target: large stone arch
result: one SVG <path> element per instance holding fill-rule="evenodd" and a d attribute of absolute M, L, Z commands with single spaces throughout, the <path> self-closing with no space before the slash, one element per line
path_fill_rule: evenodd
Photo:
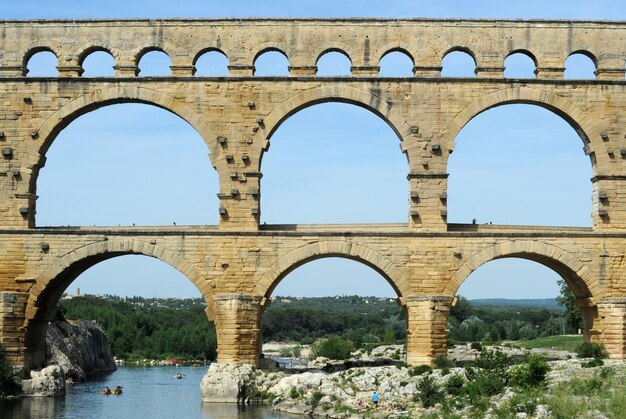
<path fill-rule="evenodd" d="M 511 257 L 526 259 L 540 263 L 555 271 L 564 278 L 579 299 L 597 297 L 601 292 L 600 285 L 590 269 L 579 259 L 561 248 L 544 242 L 523 240 L 521 241 L 508 241 L 486 248 L 469 259 L 453 274 L 442 294 L 450 296 L 455 295 L 462 284 L 470 274 L 484 264 L 493 260 Z"/>
<path fill-rule="evenodd" d="M 598 142 L 601 137 L 601 132 L 591 119 L 583 111 L 563 97 L 549 91 L 535 88 L 523 87 L 516 87 L 501 90 L 484 95 L 471 103 L 455 116 L 443 132 L 442 142 L 451 153 L 456 145 L 455 139 L 464 126 L 477 115 L 494 107 L 510 104 L 530 104 L 539 106 L 553 112 L 564 119 L 579 134 L 588 154 L 594 153 L 595 158 L 591 158 L 592 172 L 595 177 L 597 166 L 608 167 L 609 163 L 605 146 Z"/>
<path fill-rule="evenodd" d="M 370 111 L 382 119 L 396 134 L 401 142 L 411 134 L 411 128 L 399 111 L 381 98 L 369 92 L 340 84 L 322 86 L 301 92 L 292 96 L 275 107 L 265 118 L 257 136 L 263 145 L 258 161 L 260 167 L 263 153 L 269 146 L 269 141 L 271 137 L 281 124 L 294 114 L 303 109 L 318 104 L 332 102 L 346 103 L 361 107 Z M 408 152 L 407 157 L 410 166 L 410 160 Z"/>
<path fill-rule="evenodd" d="M 156 106 L 177 115 L 190 124 L 201 136 L 210 151 L 214 151 L 215 147 L 215 138 L 209 126 L 204 120 L 202 116 L 182 102 L 168 95 L 158 91 L 138 86 L 125 86 L 119 85 L 85 94 L 73 100 L 52 114 L 31 134 L 34 138 L 42 140 L 39 146 L 38 153 L 29 153 L 26 162 L 32 173 L 29 183 L 29 192 L 35 193 L 38 173 L 45 162 L 45 154 L 59 133 L 77 118 L 89 112 L 108 105 L 124 103 L 142 103 Z M 210 152 L 211 163 L 215 168 L 214 153 Z"/>
<path fill-rule="evenodd" d="M 36 280 L 30 290 L 25 310 L 25 319 L 22 328 L 24 332 L 24 347 L 26 363 L 32 367 L 41 365 L 45 359 L 45 334 L 48 322 L 54 319 L 58 300 L 69 284 L 75 280 L 78 275 L 96 264 L 105 260 L 124 255 L 144 255 L 163 261 L 183 274 L 198 288 L 207 304 L 211 304 L 212 298 L 213 283 L 205 277 L 181 254 L 153 244 L 134 239 L 107 239 L 72 250 L 62 256 L 49 266 Z M 207 315 L 211 310 L 207 307 Z"/>
<path fill-rule="evenodd" d="M 393 262 L 383 255 L 375 250 L 354 242 L 348 241 L 329 240 L 307 244 L 290 251 L 274 262 L 264 273 L 254 288 L 253 295 L 269 297 L 280 281 L 289 273 L 308 262 L 318 259 L 329 257 L 337 257 L 349 259 L 365 264 L 379 273 L 387 280 L 399 297 L 410 294 L 410 285 L 407 278 Z"/>

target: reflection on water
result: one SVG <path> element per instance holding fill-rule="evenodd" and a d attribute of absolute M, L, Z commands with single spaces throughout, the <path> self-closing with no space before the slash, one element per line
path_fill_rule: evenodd
<path fill-rule="evenodd" d="M 68 386 L 68 393 L 66 397 L 52 398 L 29 398 L 7 401 L 0 401 L 0 418 L 15 419 L 34 418 L 32 419 L 65 418 L 98 419 L 143 418 L 157 419 L 166 418 L 184 419 L 189 418 L 224 419 L 240 418 L 251 419 L 283 419 L 300 417 L 273 413 L 270 408 L 252 406 L 243 410 L 232 404 L 205 404 L 201 402 L 200 382 L 208 367 L 197 368 L 189 367 L 122 367 L 112 373 L 95 377 L 89 382 Z M 101 390 L 106 386 L 113 388 L 119 385 L 123 386 L 125 392 L 121 395 L 104 395 Z M 183 379 L 175 379 L 177 373 L 185 374 Z"/>

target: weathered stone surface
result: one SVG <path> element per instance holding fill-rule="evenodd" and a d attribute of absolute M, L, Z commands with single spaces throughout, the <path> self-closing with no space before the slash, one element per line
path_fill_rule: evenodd
<path fill-rule="evenodd" d="M 31 378 L 27 380 L 22 380 L 22 391 L 25 396 L 31 396 L 35 397 L 40 396 L 60 396 L 65 395 L 66 390 L 65 383 L 65 374 L 62 368 L 57 365 L 51 365 L 39 371 L 31 371 Z"/>
<path fill-rule="evenodd" d="M 61 366 L 67 377 L 82 381 L 86 379 L 88 374 L 103 371 L 114 371 L 116 367 L 112 353 L 103 331 L 97 323 L 85 320 L 79 320 L 73 324 L 63 321 L 51 322 L 47 329 L 46 339 L 48 355 L 47 363 Z"/>
<path fill-rule="evenodd" d="M 260 352 L 260 323 L 271 292 L 287 272 L 320 257 L 344 257 L 374 267 L 391 283 L 407 313 L 408 363 L 423 364 L 446 352 L 447 318 L 452 299 L 465 279 L 482 265 L 497 258 L 522 257 L 551 267 L 567 281 L 583 307 L 586 339 L 604 343 L 613 358 L 626 358 L 626 272 L 624 268 L 626 229 L 626 114 L 624 73 L 626 26 L 623 22 L 595 22 L 393 19 L 300 19 L 0 21 L 0 127 L 3 156 L 0 171 L 0 339 L 14 365 L 41 366 L 45 360 L 45 330 L 58 298 L 77 273 L 111 256 L 138 254 L 155 257 L 179 270 L 195 284 L 208 303 L 207 315 L 216 323 L 220 363 L 257 365 Z M 40 228 L 36 222 L 37 178 L 57 133 L 86 112 L 119 102 L 142 102 L 166 109 L 186 120 L 205 141 L 220 182 L 220 225 L 185 227 Z M 372 111 L 392 127 L 407 158 L 407 223 L 392 225 L 259 225 L 262 161 L 274 131 L 294 112 L 314 104 L 333 101 L 348 102 Z M 490 108 L 511 103 L 531 103 L 562 115 L 579 134 L 592 168 L 592 228 L 447 224 L 447 166 L 458 133 L 473 117 Z M 476 79 L 441 79 L 441 61 L 447 52 L 458 49 L 471 52 L 476 64 Z M 281 50 L 289 59 L 290 75 L 282 78 L 253 77 L 255 58 L 267 48 Z M 329 48 L 342 51 L 351 59 L 353 77 L 315 77 L 317 58 Z M 105 47 L 116 59 L 116 76 L 111 78 L 81 78 L 84 55 Z M 160 48 L 172 58 L 171 77 L 138 78 L 138 64 L 144 50 Z M 219 48 L 229 58 L 229 77 L 193 77 L 195 61 L 202 52 Z M 388 51 L 405 50 L 414 61 L 413 78 L 380 78 L 378 63 Z M 562 80 L 565 59 L 577 51 L 595 57 L 597 80 Z M 536 79 L 506 79 L 503 74 L 504 61 L 513 51 L 527 51 L 536 59 Z M 59 77 L 25 78 L 29 56 L 38 51 L 50 49 L 59 59 Z"/>
<path fill-rule="evenodd" d="M 201 391 L 203 403 L 233 403 L 244 402 L 252 381 L 254 370 L 250 365 L 243 365 L 239 366 L 213 363 L 201 381 Z"/>

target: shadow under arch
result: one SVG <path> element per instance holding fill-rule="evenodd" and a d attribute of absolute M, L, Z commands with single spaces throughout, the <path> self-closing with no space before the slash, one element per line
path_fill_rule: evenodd
<path fill-rule="evenodd" d="M 28 366 L 39 366 L 45 358 L 45 334 L 48 322 L 53 320 L 56 313 L 56 305 L 63 293 L 78 276 L 95 265 L 106 260 L 125 255 L 141 255 L 160 260 L 177 270 L 188 278 L 200 292 L 208 306 L 206 311 L 208 316 L 212 299 L 212 283 L 180 254 L 162 247 L 142 241 L 131 239 L 111 239 L 87 245 L 76 249 L 62 256 L 49 266 L 37 279 L 29 294 L 29 298 L 26 307 L 23 328 L 25 332 L 25 358 Z"/>
<path fill-rule="evenodd" d="M 320 87 L 295 94 L 273 109 L 264 120 L 257 135 L 262 143 L 261 155 L 259 157 L 259 170 L 261 165 L 263 154 L 269 147 L 270 138 L 287 119 L 296 113 L 306 108 L 319 104 L 333 102 L 351 104 L 366 109 L 382 119 L 394 132 L 398 136 L 403 151 L 402 143 L 404 138 L 411 133 L 410 126 L 397 110 L 382 99 L 368 92 L 342 85 Z M 409 155 L 405 152 L 409 163 Z"/>
<path fill-rule="evenodd" d="M 602 162 L 609 165 L 607 151 L 601 152 L 600 147 L 605 147 L 593 139 L 601 138 L 600 131 L 593 123 L 590 118 L 586 117 L 584 112 L 571 102 L 558 95 L 545 90 L 524 87 L 522 88 L 516 87 L 502 90 L 485 95 L 471 103 L 455 116 L 447 126 L 442 137 L 442 141 L 451 154 L 456 144 L 456 138 L 465 125 L 476 116 L 492 108 L 510 104 L 528 104 L 538 106 L 554 113 L 562 118 L 576 131 L 585 147 L 589 147 L 588 152 L 591 163 L 593 176 L 596 175 L 597 166 L 602 166 Z"/>
<path fill-rule="evenodd" d="M 265 272 L 255 287 L 252 294 L 269 298 L 276 287 L 286 276 L 297 268 L 309 262 L 319 259 L 332 257 L 349 259 L 363 264 L 371 268 L 385 278 L 399 298 L 410 293 L 410 285 L 408 280 L 387 257 L 372 249 L 351 241 L 322 241 L 308 244 L 292 250 L 273 263 Z"/>
<path fill-rule="evenodd" d="M 32 174 L 29 181 L 29 193 L 35 194 L 38 175 L 45 162 L 45 155 L 52 144 L 61 131 L 66 128 L 69 124 L 84 114 L 106 106 L 125 103 L 138 103 L 152 105 L 170 112 L 186 121 L 202 138 L 210 151 L 209 157 L 214 168 L 214 144 L 207 139 L 216 138 L 200 115 L 178 100 L 170 96 L 157 91 L 141 87 L 128 88 L 120 86 L 116 86 L 86 94 L 73 100 L 48 117 L 36 131 L 36 138 L 43 139 L 39 147 L 38 154 L 30 154 L 31 161 L 27 161 L 28 166 L 32 168 Z"/>

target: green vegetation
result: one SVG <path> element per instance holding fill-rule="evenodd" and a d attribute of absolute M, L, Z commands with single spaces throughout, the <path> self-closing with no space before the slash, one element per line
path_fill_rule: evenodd
<path fill-rule="evenodd" d="M 102 326 L 115 356 L 124 359 L 142 358 L 153 359 L 175 358 L 180 359 L 203 359 L 214 360 L 216 356 L 217 341 L 214 326 L 207 320 L 204 302 L 199 299 L 145 299 L 137 297 L 126 300 L 115 297 L 104 298 L 91 296 L 60 300 L 60 314 L 67 319 L 85 319 L 94 320 Z"/>
<path fill-rule="evenodd" d="M 626 407 L 626 380 L 622 377 L 616 377 L 613 370 L 606 368 L 602 368 L 590 378 L 576 378 L 559 385 L 551 391 L 549 395 L 545 397 L 545 403 L 550 407 L 551 417 L 558 419 L 566 419 L 578 417 L 599 417 L 598 413 L 602 412 L 602 417 L 617 418 L 623 417 Z M 584 395 L 584 402 L 580 399 Z"/>
<path fill-rule="evenodd" d="M 349 358 L 353 347 L 351 342 L 340 337 L 336 336 L 331 336 L 312 346 L 313 352 L 315 356 L 319 356 L 335 360 L 344 360 Z"/>
<path fill-rule="evenodd" d="M 603 359 L 608 357 L 608 354 L 606 350 L 603 345 L 596 343 L 590 343 L 584 342 L 577 346 L 575 350 L 579 358 L 588 358 Z"/>
<path fill-rule="evenodd" d="M 404 342 L 406 335 L 406 322 L 404 312 L 394 299 L 373 297 L 345 296 L 338 297 L 304 298 L 280 297 L 274 299 L 264 315 L 262 335 L 264 341 L 288 341 L 309 344 L 319 339 L 331 336 L 338 336 L 353 343 L 356 348 L 364 347 L 368 344 L 378 345 L 382 343 L 391 344 Z"/>
<path fill-rule="evenodd" d="M 421 401 L 422 405 L 426 408 L 431 407 L 444 400 L 444 393 L 436 383 L 434 378 L 430 375 L 428 375 L 421 379 L 417 386 L 417 392 L 414 397 L 414 401 Z"/>
<path fill-rule="evenodd" d="M 60 313 L 68 319 L 92 319 L 102 325 L 116 356 L 123 359 L 143 358 L 154 359 L 169 357 L 188 359 L 215 359 L 216 341 L 214 327 L 206 318 L 204 301 L 200 299 L 155 299 L 84 296 L 60 301 Z M 332 353 L 336 348 L 321 348 L 331 351 L 329 358 L 342 359 L 350 342 L 350 349 L 370 348 L 383 344 L 400 344 L 406 341 L 406 321 L 404 312 L 394 299 L 373 297 L 345 296 L 341 297 L 306 298 L 276 297 L 263 316 L 262 336 L 264 341 L 286 341 L 310 344 L 322 339 L 325 345 L 343 343 L 343 353 Z M 473 347 L 480 351 L 480 341 L 523 340 L 526 346 L 537 344 L 536 338 L 559 334 L 563 331 L 562 311 L 546 303 L 539 307 L 525 306 L 489 305 L 474 305 L 461 296 L 450 312 L 450 342 L 474 342 Z M 562 347 L 557 343 L 550 343 L 549 346 Z"/>
<path fill-rule="evenodd" d="M 324 395 L 321 391 L 317 390 L 316 390 L 314 391 L 313 391 L 309 400 L 309 404 L 314 408 L 318 406 L 320 401 L 324 396 Z"/>
<path fill-rule="evenodd" d="M 524 341 L 524 340 L 516 342 L 520 347 L 531 349 L 538 348 L 552 348 L 564 351 L 574 352 L 577 346 L 579 346 L 583 341 L 583 335 L 561 335 L 559 336 L 550 336 Z"/>
<path fill-rule="evenodd" d="M 546 376 L 550 369 L 545 358 L 535 355 L 528 355 L 526 362 L 515 365 L 509 370 L 510 382 L 513 386 L 527 388 L 532 387 L 536 387 L 546 380 Z"/>
<path fill-rule="evenodd" d="M 479 351 L 483 350 L 481 349 L 483 348 L 481 343 L 479 342 L 473 342 L 470 344 L 470 348 Z"/>
<path fill-rule="evenodd" d="M 444 369 L 454 367 L 455 363 L 451 360 L 445 355 L 438 355 L 435 359 L 434 364 L 435 368 L 440 369 Z"/>
<path fill-rule="evenodd" d="M 419 381 L 414 399 L 426 407 L 439 406 L 428 417 L 456 418 L 460 416 L 474 418 L 486 417 L 488 411 L 490 417 L 514 418 L 521 413 L 535 417 L 538 405 L 545 405 L 549 411 L 549 417 L 558 418 L 598 417 L 621 418 L 626 410 L 626 369 L 619 372 L 614 368 L 600 367 L 591 375 L 575 378 L 557 385 L 548 390 L 545 388 L 546 378 L 550 368 L 544 357 L 530 354 L 512 366 L 513 361 L 498 351 L 483 350 L 479 354 L 475 362 L 465 369 L 465 374 L 452 374 L 442 387 L 430 376 L 426 376 Z M 581 348 L 585 356 L 604 356 L 604 348 L 599 345 L 585 345 Z M 511 395 L 502 402 L 502 397 L 491 398 L 504 394 L 506 390 Z"/>
<path fill-rule="evenodd" d="M 17 380 L 21 377 L 18 377 L 11 367 L 7 364 L 4 349 L 0 343 L 0 399 L 5 398 L 10 395 L 16 394 L 18 389 Z"/>
<path fill-rule="evenodd" d="M 582 317 L 582 313 L 580 309 L 576 304 L 576 298 L 570 288 L 564 280 L 561 279 L 557 281 L 560 288 L 560 293 L 557 299 L 558 303 L 565 308 L 563 316 L 568 333 L 574 333 L 583 327 Z"/>
<path fill-rule="evenodd" d="M 514 392 L 513 396 L 501 406 L 496 408 L 497 412 L 496 417 L 510 417 L 522 412 L 529 414 L 533 414 L 540 398 L 549 368 L 546 360 L 542 357 L 530 355 L 509 369 L 513 361 L 500 351 L 482 350 L 477 357 L 476 361 L 465 368 L 465 374 L 454 374 L 447 381 L 443 387 L 437 384 L 431 375 L 427 375 L 419 381 L 414 399 L 421 402 L 425 408 L 440 404 L 443 417 L 456 417 L 454 411 L 466 407 L 470 407 L 469 417 L 484 417 L 485 412 L 493 405 L 490 398 L 503 393 L 507 387 L 511 387 Z"/>
<path fill-rule="evenodd" d="M 425 374 L 429 374 L 433 371 L 431 367 L 429 365 L 423 364 L 424 365 L 420 365 L 416 366 L 410 370 L 409 371 L 409 375 L 412 376 L 417 376 Z"/>
<path fill-rule="evenodd" d="M 499 304 L 491 305 L 475 305 L 463 297 L 459 297 L 456 305 L 450 310 L 449 324 L 450 328 L 449 339 L 450 343 L 459 342 L 468 342 L 514 340 L 529 340 L 547 336 L 558 335 L 564 332 L 574 333 L 577 329 L 568 328 L 562 317 L 563 313 L 562 309 L 547 305 L 539 307 L 534 307 L 527 305 L 503 305 Z"/>
<path fill-rule="evenodd" d="M 263 317 L 263 341 L 293 341 L 306 344 L 332 335 L 341 337 L 352 342 L 355 348 L 366 348 L 383 344 L 403 343 L 406 338 L 406 321 L 404 312 L 393 299 L 372 297 L 345 296 L 341 297 L 306 298 L 280 297 L 275 298 Z M 577 329 L 568 328 L 563 319 L 563 308 L 559 307 L 555 300 L 537 300 L 538 306 L 532 306 L 532 300 L 525 300 L 516 305 L 505 305 L 506 301 L 494 300 L 493 304 L 489 304 L 490 300 L 485 300 L 478 306 L 463 297 L 459 297 L 457 304 L 451 309 L 449 318 L 450 332 L 449 337 L 450 343 L 459 342 L 515 340 L 529 340 L 569 332 L 573 334 Z"/>

